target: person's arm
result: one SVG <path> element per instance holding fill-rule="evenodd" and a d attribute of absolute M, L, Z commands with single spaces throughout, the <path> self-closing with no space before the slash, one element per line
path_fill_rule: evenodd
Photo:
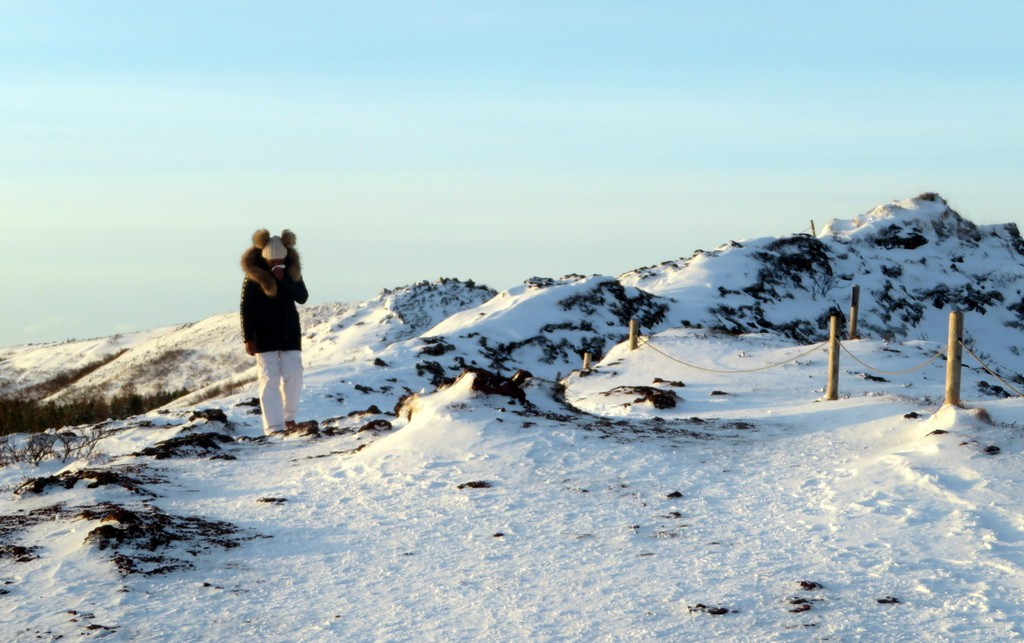
<path fill-rule="evenodd" d="M 254 304 L 254 299 L 251 293 L 251 283 L 247 277 L 243 282 L 240 307 L 240 318 L 243 340 L 247 354 L 254 355 L 254 348 L 252 344 L 253 336 L 253 328 L 252 328 L 254 316 L 253 310 Z"/>
<path fill-rule="evenodd" d="M 292 280 L 289 276 L 285 275 L 283 279 L 278 283 L 292 300 L 299 304 L 305 304 L 308 299 L 308 291 L 303 279 L 297 282 Z"/>

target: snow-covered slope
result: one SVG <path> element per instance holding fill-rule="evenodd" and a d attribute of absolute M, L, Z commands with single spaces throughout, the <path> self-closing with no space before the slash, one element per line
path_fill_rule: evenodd
<path fill-rule="evenodd" d="M 1024 637 L 1024 512 L 1018 501 L 1024 477 L 1024 398 L 967 356 L 960 389 L 968 409 L 943 407 L 945 318 L 954 306 L 967 310 L 968 343 L 1007 377 L 1018 371 L 1012 347 L 1020 344 L 1020 240 L 1013 226 L 974 227 L 930 195 L 878 208 L 852 221 L 834 221 L 818 236 L 749 240 L 625 275 L 534 279 L 500 294 L 452 280 L 387 291 L 371 302 L 307 307 L 304 312 L 306 380 L 299 427 L 287 435 L 263 438 L 252 384 L 236 395 L 191 398 L 135 418 L 49 433 L 41 439 L 68 439 L 100 429 L 109 432 L 91 458 L 0 466 L 0 623 L 11 640 L 101 635 L 123 640 L 806 640 L 1012 640 Z M 215 383 L 238 364 L 222 356 L 240 351 L 236 315 L 223 315 L 186 327 L 68 346 L 8 348 L 0 359 L 25 366 L 11 382 L 41 382 L 43 372 L 69 369 L 125 352 L 75 385 L 101 387 L 172 350 L 198 351 L 149 382 L 179 382 L 205 367 Z M 838 401 L 822 401 L 827 355 L 820 343 L 828 310 L 846 310 L 849 284 L 862 285 L 861 340 L 844 342 Z M 623 342 L 629 318 L 641 320 L 645 340 L 632 352 Z M 30 435 L 0 438 L 0 454 L 28 443 Z M 592 372 L 576 371 L 584 349 L 599 357 Z"/>
<path fill-rule="evenodd" d="M 83 395 L 115 395 L 130 386 L 138 393 L 214 388 L 226 381 L 254 382 L 253 359 L 244 353 L 237 312 L 214 316 L 198 323 L 92 341 L 18 347 L 0 350 L 0 362 L 5 368 L 0 393 L 11 395 L 54 376 L 102 361 L 102 365 L 53 394 L 49 399 L 57 400 Z M 304 334 L 304 355 L 308 366 L 317 366 L 371 353 L 396 341 L 415 336 L 458 311 L 490 299 L 495 291 L 467 282 L 446 279 L 382 291 L 377 297 L 362 303 L 331 303 L 299 307 Z"/>
<path fill-rule="evenodd" d="M 193 417 L 190 409 L 118 422 L 104 461 L 0 467 L 0 618 L 12 639 L 106 634 L 118 639 L 403 640 L 786 640 L 811 638 L 890 640 L 1011 640 L 1024 635 L 1024 517 L 1017 499 L 1024 474 L 1024 401 L 984 399 L 985 412 L 947 409 L 932 415 L 942 394 L 942 364 L 884 383 L 844 374 L 844 399 L 818 403 L 826 356 L 819 349 L 773 372 L 714 375 L 688 369 L 647 349 L 630 352 L 620 344 L 590 376 L 567 379 L 566 406 L 554 381 L 528 380 L 521 396 L 484 392 L 475 372 L 405 402 L 402 414 L 339 415 L 335 382 L 311 382 L 302 411 L 321 426 L 270 440 L 260 438 L 259 422 L 241 396 L 220 401 L 229 426 Z M 680 329 L 651 337 L 665 351 L 708 366 L 739 368 L 786 360 L 807 350 L 772 336 L 741 337 Z M 864 340 L 854 348 L 893 371 L 918 362 L 931 346 Z M 625 391 L 653 385 L 679 394 L 676 408 L 658 409 Z M 974 391 L 980 375 L 968 370 L 964 388 Z"/>
<path fill-rule="evenodd" d="M 698 251 L 691 257 L 625 273 L 619 281 L 677 301 L 667 319 L 667 324 L 721 329 L 731 332 L 775 331 L 802 341 L 821 340 L 827 333 L 829 315 L 839 313 L 845 321 L 850 305 L 853 284 L 860 285 L 859 335 L 871 337 L 939 340 L 946 336 L 949 312 L 958 309 L 967 312 L 966 336 L 983 343 L 994 338 L 1017 337 L 1024 326 L 1024 242 L 1014 224 L 977 226 L 960 216 L 938 195 L 927 194 L 881 206 L 851 220 L 833 220 L 815 237 L 802 235 L 731 242 L 711 252 Z M 989 345 L 985 350 L 994 351 L 1002 346 Z M 1019 341 L 1008 343 L 1014 352 Z"/>

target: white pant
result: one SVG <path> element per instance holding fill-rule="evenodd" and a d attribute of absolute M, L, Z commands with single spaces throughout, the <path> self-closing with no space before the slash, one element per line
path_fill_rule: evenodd
<path fill-rule="evenodd" d="M 301 351 L 270 351 L 256 354 L 260 401 L 261 405 L 264 433 L 268 434 L 285 429 L 285 422 L 290 422 L 295 420 L 302 388 L 303 368 L 301 358 Z"/>

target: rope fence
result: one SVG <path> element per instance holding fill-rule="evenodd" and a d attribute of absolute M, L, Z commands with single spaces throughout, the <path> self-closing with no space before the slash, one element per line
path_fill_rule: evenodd
<path fill-rule="evenodd" d="M 671 355 L 661 350 L 652 344 L 649 339 L 643 338 L 640 346 L 649 348 L 671 360 L 691 368 L 707 372 L 726 374 L 739 373 L 748 373 L 772 369 L 793 362 L 818 350 L 827 344 L 827 340 L 808 350 L 792 358 L 779 362 L 765 365 L 760 367 L 749 369 L 716 369 L 698 366 L 687 362 Z"/>
<path fill-rule="evenodd" d="M 856 362 L 867 369 L 881 374 L 892 375 L 901 375 L 915 372 L 924 368 L 946 353 L 945 349 L 941 349 L 926 361 L 916 366 L 907 369 L 896 371 L 889 371 L 876 368 L 869 365 L 862 361 L 849 350 L 844 343 L 840 342 L 841 349 L 851 357 Z"/>
<path fill-rule="evenodd" d="M 965 344 L 960 340 L 960 345 L 975 359 L 982 368 L 994 377 L 1005 386 L 1016 394 L 1017 397 L 1024 397 L 1024 393 L 1022 393 L 1016 388 L 1006 382 L 1006 380 L 993 370 Z"/>
<path fill-rule="evenodd" d="M 982 368 L 1018 397 L 1024 398 L 1024 393 L 1010 383 L 963 342 L 963 312 L 954 311 L 950 313 L 949 335 L 947 346 L 937 351 L 922 362 L 909 368 L 898 370 L 884 370 L 868 364 L 850 350 L 838 337 L 839 316 L 833 315 L 830 322 L 830 338 L 787 359 L 752 368 L 736 369 L 714 368 L 693 363 L 666 352 L 654 344 L 649 336 L 640 338 L 638 320 L 631 320 L 629 326 L 629 351 L 644 348 L 649 349 L 667 359 L 689 368 L 704 372 L 722 374 L 738 374 L 759 372 L 784 366 L 812 354 L 829 345 L 828 381 L 824 400 L 838 400 L 839 358 L 841 351 L 869 371 L 892 376 L 905 375 L 924 369 L 942 357 L 946 357 L 946 383 L 944 405 L 962 406 L 960 395 L 960 375 L 962 367 L 962 350 L 966 351 Z M 581 375 L 590 371 L 591 354 L 586 352 Z M 854 287 L 854 301 L 852 312 L 856 312 L 858 288 Z M 856 338 L 851 324 L 851 339 Z M 572 391 L 566 386 L 566 392 Z"/>

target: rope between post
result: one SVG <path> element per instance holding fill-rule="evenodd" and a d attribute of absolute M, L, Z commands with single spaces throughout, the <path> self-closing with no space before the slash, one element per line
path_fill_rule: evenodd
<path fill-rule="evenodd" d="M 703 367 L 689 363 L 670 355 L 659 349 L 645 339 L 640 339 L 642 343 L 638 346 L 646 346 L 658 353 L 671 360 L 691 368 L 707 372 L 727 374 L 734 373 L 746 373 L 760 371 L 769 369 L 784 365 L 795 361 L 816 351 L 828 343 L 828 340 L 822 342 L 809 350 L 794 357 L 781 362 L 766 365 L 761 367 L 750 369 L 732 369 L 728 370 L 714 369 Z"/>
<path fill-rule="evenodd" d="M 941 349 L 934 355 L 926 361 L 921 364 L 908 369 L 897 371 L 889 371 L 878 369 L 867 364 L 858 358 L 840 341 L 840 347 L 853 359 L 861 365 L 868 369 L 882 374 L 893 375 L 899 375 L 911 373 L 924 368 L 940 357 L 945 353 L 945 349 Z"/>
<path fill-rule="evenodd" d="M 1008 383 L 1001 377 L 986 365 L 962 340 L 958 340 L 959 344 L 981 365 L 983 369 L 989 373 L 1004 385 L 1015 393 L 1016 393 L 1018 397 L 1024 397 L 1024 394 Z"/>

